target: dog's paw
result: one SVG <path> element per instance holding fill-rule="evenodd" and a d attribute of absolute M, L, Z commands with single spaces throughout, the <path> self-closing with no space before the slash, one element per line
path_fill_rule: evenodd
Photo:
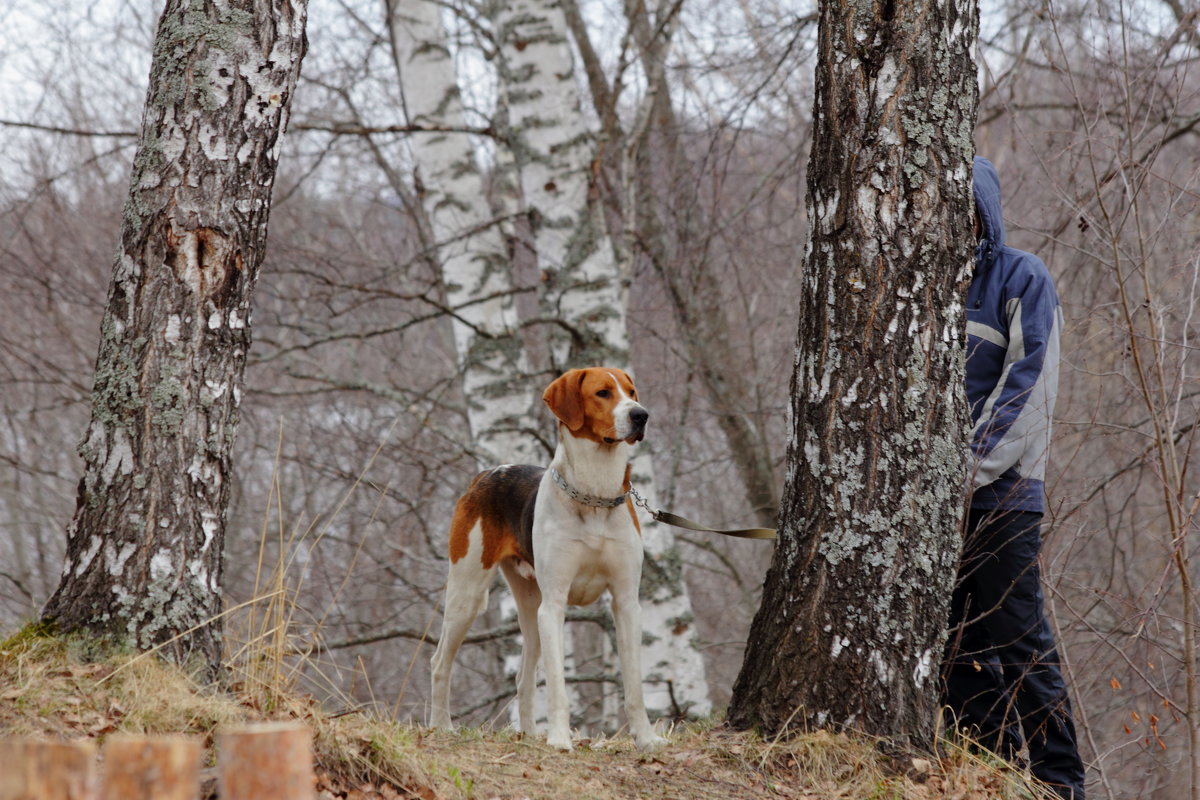
<path fill-rule="evenodd" d="M 557 735 L 552 733 L 547 736 L 547 744 L 551 747 L 564 752 L 572 752 L 573 746 L 569 735 Z"/>
<path fill-rule="evenodd" d="M 643 737 L 635 737 L 635 743 L 638 750 L 645 753 L 654 753 L 659 751 L 667 745 L 668 739 L 653 733 Z"/>

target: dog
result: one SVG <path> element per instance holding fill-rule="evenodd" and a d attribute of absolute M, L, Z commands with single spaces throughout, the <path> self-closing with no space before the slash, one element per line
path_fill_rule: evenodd
<path fill-rule="evenodd" d="M 548 385 L 542 398 L 557 420 L 558 442 L 550 466 L 504 465 L 478 474 L 457 502 L 450 528 L 449 565 L 442 632 L 431 660 L 431 725 L 450 728 L 449 698 L 452 663 L 474 619 L 485 606 L 496 568 L 501 570 L 515 598 L 523 646 L 517 686 L 520 731 L 535 735 L 534 701 L 536 666 L 541 655 L 547 687 L 548 745 L 564 751 L 572 750 L 564 670 L 564 624 L 566 605 L 589 605 L 609 590 L 624 688 L 626 717 L 638 749 L 654 751 L 666 744 L 647 719 L 641 682 L 641 614 L 639 590 L 643 553 L 640 525 L 629 494 L 631 448 L 644 437 L 649 416 L 629 375 L 620 369 L 599 367 L 569 371 Z"/>

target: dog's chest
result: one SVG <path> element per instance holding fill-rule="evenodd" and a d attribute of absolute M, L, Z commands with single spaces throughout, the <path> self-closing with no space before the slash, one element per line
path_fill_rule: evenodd
<path fill-rule="evenodd" d="M 568 592 L 567 602 L 571 605 L 588 605 L 595 601 L 610 585 L 611 577 L 608 571 L 597 564 L 590 564 L 584 566 L 571 582 Z"/>
<path fill-rule="evenodd" d="M 595 601 L 613 582 L 616 577 L 633 568 L 634 563 L 640 563 L 640 543 L 627 509 L 622 507 L 610 510 L 587 509 L 581 514 L 560 506 L 543 518 L 535 530 L 535 538 L 540 534 L 545 538 L 535 545 L 539 570 L 539 582 L 545 577 L 564 583 L 569 581 L 568 602 L 572 605 L 586 605 Z"/>

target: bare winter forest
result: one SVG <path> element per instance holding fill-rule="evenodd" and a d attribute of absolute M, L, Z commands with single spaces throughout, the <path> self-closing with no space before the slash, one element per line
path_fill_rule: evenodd
<path fill-rule="evenodd" d="M 522 31 L 524 2 L 311 0 L 307 51 L 280 157 L 267 250 L 254 299 L 253 334 L 234 460 L 237 475 L 225 544 L 227 608 L 265 591 L 281 552 L 304 683 L 314 694 L 392 709 L 401 720 L 427 717 L 428 659 L 440 624 L 447 528 L 455 498 L 480 466 L 495 460 L 547 461 L 553 432 L 539 392 L 560 369 L 587 360 L 627 363 L 653 416 L 639 478 L 661 506 L 720 527 L 774 524 L 782 484 L 805 226 L 805 171 L 811 127 L 815 5 L 804 0 L 564 0 L 558 29 Z M 1200 760 L 1200 708 L 1194 577 L 1200 485 L 1193 462 L 1200 391 L 1200 4 L 1195 0 L 982 0 L 977 150 L 997 164 L 1011 244 L 1040 254 L 1056 277 L 1066 319 L 1043 559 L 1049 606 L 1064 651 L 1093 798 L 1186 797 L 1189 765 Z M 81 465 L 77 451 L 88 424 L 96 352 L 143 106 L 160 0 L 5 0 L 0 18 L 0 632 L 34 617 L 58 584 Z M 650 572 L 683 572 L 664 619 L 694 632 L 702 686 L 658 685 L 658 713 L 719 711 L 727 703 L 770 556 L 770 543 L 651 531 Z M 506 724 L 512 695 L 512 614 L 497 590 L 458 661 L 454 709 L 469 724 Z M 612 719 L 616 691 L 604 619 L 584 615 L 574 629 L 575 721 L 586 728 Z M 556 101 L 530 108 L 521 58 L 559 59 Z M 227 624 L 227 650 L 256 635 L 236 613 Z M 547 264 L 579 267 L 582 285 Z"/>

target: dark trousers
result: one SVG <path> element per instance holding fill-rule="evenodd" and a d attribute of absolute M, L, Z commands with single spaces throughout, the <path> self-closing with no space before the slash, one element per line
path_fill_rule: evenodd
<path fill-rule="evenodd" d="M 983 746 L 1009 760 L 1016 759 L 1023 743 L 1028 746 L 1031 772 L 1065 798 L 1084 800 L 1084 769 L 1078 752 L 1076 734 L 1056 648 L 1045 614 L 1038 559 L 1041 544 L 1040 513 L 971 509 L 957 583 L 953 594 L 945 663 L 943 704 L 950 710 L 947 724 L 966 731 Z"/>

